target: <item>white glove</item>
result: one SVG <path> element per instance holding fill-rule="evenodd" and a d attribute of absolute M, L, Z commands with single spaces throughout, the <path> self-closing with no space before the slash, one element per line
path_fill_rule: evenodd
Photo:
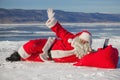
<path fill-rule="evenodd" d="M 48 17 L 51 21 L 52 18 L 54 18 L 55 13 L 52 8 L 50 8 L 47 10 L 48 16 Z"/>

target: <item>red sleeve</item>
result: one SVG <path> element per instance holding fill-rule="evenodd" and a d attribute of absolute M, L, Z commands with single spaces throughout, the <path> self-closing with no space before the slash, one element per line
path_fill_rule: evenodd
<path fill-rule="evenodd" d="M 66 39 L 64 40 L 71 38 L 75 37 L 73 36 L 75 35 L 71 33 L 62 27 L 59 23 L 58 21 L 51 29 L 54 33 L 55 32 L 57 37 L 63 39 L 63 40 Z"/>

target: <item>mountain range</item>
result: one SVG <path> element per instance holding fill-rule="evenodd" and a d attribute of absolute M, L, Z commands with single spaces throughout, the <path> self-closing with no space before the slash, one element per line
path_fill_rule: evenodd
<path fill-rule="evenodd" d="M 30 9 L 32 10 L 20 9 L 6 9 L 0 8 L 0 24 L 11 23 L 42 23 L 46 21 L 48 19 L 47 12 L 46 10 L 34 10 Z M 61 22 L 65 22 L 70 23 L 68 22 L 73 23 L 71 22 L 75 23 L 74 22 L 76 23 L 89 22 L 120 22 L 120 14 L 115 14 L 99 13 L 92 13 L 76 12 L 71 12 L 59 10 L 55 10 L 55 14 L 56 12 L 55 17 Z"/>

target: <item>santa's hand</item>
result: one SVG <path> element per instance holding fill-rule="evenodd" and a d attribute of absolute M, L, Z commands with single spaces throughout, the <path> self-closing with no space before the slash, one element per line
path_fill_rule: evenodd
<path fill-rule="evenodd" d="M 48 16 L 48 17 L 51 21 L 52 18 L 54 18 L 55 13 L 52 8 L 50 8 L 47 10 Z"/>
<path fill-rule="evenodd" d="M 48 28 L 52 28 L 57 22 L 57 21 L 54 16 L 55 15 L 55 11 L 54 13 L 53 9 L 49 8 L 47 11 L 48 15 L 48 20 L 46 22 L 46 26 L 47 24 Z"/>

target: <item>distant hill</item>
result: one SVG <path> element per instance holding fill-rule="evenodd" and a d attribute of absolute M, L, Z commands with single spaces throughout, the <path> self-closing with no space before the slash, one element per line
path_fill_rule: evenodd
<path fill-rule="evenodd" d="M 46 10 L 32 10 L 16 9 L 6 9 L 0 8 L 0 23 L 40 23 L 44 22 L 48 19 L 47 16 Z M 55 10 L 56 14 L 55 15 L 57 19 L 61 22 L 77 22 L 75 23 L 80 22 L 120 22 L 120 14 L 112 14 L 96 13 L 91 13 L 75 12 L 70 12 L 58 10 Z"/>

